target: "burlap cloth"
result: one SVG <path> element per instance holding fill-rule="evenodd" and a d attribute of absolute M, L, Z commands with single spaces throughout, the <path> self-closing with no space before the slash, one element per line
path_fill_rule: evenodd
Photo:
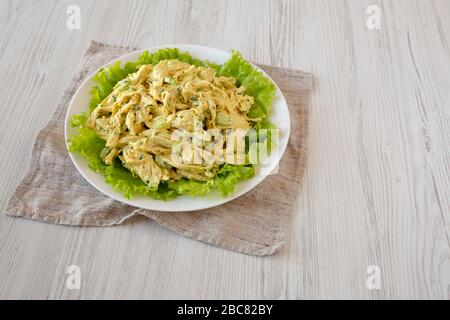
<path fill-rule="evenodd" d="M 82 81 L 99 67 L 115 58 L 132 50 L 130 48 L 108 45 L 97 42 L 91 42 L 72 80 L 48 124 L 41 130 L 36 139 L 28 171 L 9 201 L 6 211 L 7 215 L 23 217 L 49 223 L 79 226 L 111 226 L 116 225 L 135 215 L 143 215 L 156 221 L 161 225 L 181 235 L 206 242 L 226 249 L 252 255 L 269 255 L 280 249 L 288 237 L 291 218 L 296 211 L 296 204 L 301 188 L 307 157 L 308 110 L 312 86 L 312 76 L 302 71 L 265 66 L 261 66 L 274 80 L 281 89 L 288 103 L 291 117 L 291 135 L 287 149 L 281 161 L 278 174 L 269 176 L 250 192 L 232 201 L 218 207 L 194 212 L 159 212 L 140 209 L 115 201 L 99 192 L 86 181 L 75 168 L 69 157 L 64 136 L 64 119 L 70 100 Z M 53 109 L 52 106 L 43 106 L 43 112 Z"/>

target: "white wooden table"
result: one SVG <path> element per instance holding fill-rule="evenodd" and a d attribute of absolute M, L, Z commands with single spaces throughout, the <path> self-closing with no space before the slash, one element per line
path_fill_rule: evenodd
<path fill-rule="evenodd" d="M 0 209 L 0 298 L 290 298 L 357 298 L 368 299 L 391 298 L 450 298 L 450 1 L 393 0 L 227 1 L 58 1 L 0 0 L 0 151 Z M 263 258 L 241 255 L 178 236 L 143 218 L 137 218 L 121 226 L 108 228 L 82 228 L 58 226 L 3 215 L 7 200 L 26 171 L 34 137 L 47 120 L 73 74 L 90 39 L 116 44 L 143 47 L 173 43 L 191 43 L 241 51 L 245 57 L 260 63 L 301 69 L 315 74 L 315 92 L 311 102 L 309 162 L 297 213 L 292 223 L 290 240 L 278 255 Z M 66 268 L 77 264 L 81 271 L 81 290 L 69 290 L 66 285 Z M 381 29 L 368 30 L 366 8 L 373 3 L 381 8 Z M 69 5 L 77 5 L 81 10 L 81 30 L 66 28 Z M 374 277 L 380 274 L 381 288 L 365 285 L 370 275 Z M 371 264 L 381 269 L 368 269 Z"/>

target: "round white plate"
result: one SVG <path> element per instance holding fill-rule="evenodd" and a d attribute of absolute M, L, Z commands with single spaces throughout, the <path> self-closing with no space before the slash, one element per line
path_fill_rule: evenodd
<path fill-rule="evenodd" d="M 104 194 L 114 199 L 133 206 L 146 209 L 162 211 L 189 211 L 205 209 L 223 204 L 244 194 L 255 187 L 274 171 L 286 148 L 290 132 L 290 119 L 287 104 L 281 92 L 277 85 L 276 95 L 273 104 L 270 120 L 279 130 L 279 152 L 271 154 L 270 165 L 256 165 L 255 170 L 255 177 L 239 182 L 236 186 L 234 193 L 224 197 L 216 190 L 205 196 L 197 197 L 180 196 L 169 201 L 155 200 L 147 196 L 135 196 L 131 199 L 126 199 L 123 194 L 115 190 L 105 182 L 103 176 L 89 169 L 86 159 L 77 154 L 69 153 L 75 166 L 87 181 Z M 136 51 L 122 56 L 107 64 L 110 65 L 117 61 L 125 63 L 129 61 L 135 61 L 144 50 L 152 52 L 165 48 L 178 48 L 182 51 L 189 52 L 193 57 L 213 62 L 221 65 L 229 59 L 231 53 L 212 48 L 194 45 L 166 45 Z M 65 137 L 67 141 L 71 135 L 77 131 L 69 125 L 69 120 L 73 114 L 89 111 L 90 89 L 95 85 L 91 78 L 97 73 L 98 69 L 82 83 L 73 97 L 68 109 L 65 121 Z M 262 70 L 258 68 L 269 78 Z"/>

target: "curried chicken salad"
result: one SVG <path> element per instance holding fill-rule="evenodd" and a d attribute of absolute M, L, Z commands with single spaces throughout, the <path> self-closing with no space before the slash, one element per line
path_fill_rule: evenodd
<path fill-rule="evenodd" d="M 182 194 L 194 196 L 206 194 L 216 187 L 224 194 L 232 192 L 235 184 L 240 180 L 253 177 L 253 166 L 242 152 L 238 153 L 238 148 L 229 148 L 232 144 L 226 135 L 233 130 L 241 132 L 243 138 L 249 129 L 270 127 L 268 119 L 274 87 L 270 80 L 257 71 L 237 53 L 233 53 L 229 61 L 221 66 L 199 61 L 175 49 L 164 49 L 154 54 L 144 53 L 136 63 L 123 66 L 116 64 L 108 70 L 101 70 L 97 78 L 98 86 L 92 90 L 91 113 L 74 116 L 72 122 L 79 134 L 70 139 L 70 151 L 79 153 L 88 159 L 91 168 L 105 175 L 106 181 L 122 191 L 129 197 L 135 194 L 146 194 L 158 199 L 169 199 Z M 187 145 L 180 143 L 188 141 Z"/>

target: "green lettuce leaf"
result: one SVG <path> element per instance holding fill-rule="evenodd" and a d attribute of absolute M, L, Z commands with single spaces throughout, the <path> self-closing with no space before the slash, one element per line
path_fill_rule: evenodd
<path fill-rule="evenodd" d="M 69 142 L 69 151 L 81 155 L 86 158 L 91 169 L 104 175 L 106 182 L 129 198 L 135 195 L 146 195 L 155 199 L 168 200 L 180 195 L 195 196 L 207 195 L 213 188 L 217 188 L 224 196 L 232 193 L 236 184 L 241 180 L 250 178 L 254 176 L 254 169 L 252 165 L 222 165 L 214 179 L 205 182 L 183 179 L 173 182 L 164 182 L 160 184 L 157 190 L 152 190 L 147 187 L 144 182 L 121 165 L 120 161 L 115 161 L 113 165 L 106 165 L 100 157 L 101 152 L 105 146 L 105 141 L 99 138 L 94 130 L 84 127 L 89 113 L 81 113 L 72 117 L 70 123 L 72 127 L 77 128 L 77 134 L 70 137 Z M 152 53 L 144 51 L 135 62 L 129 62 L 124 65 L 118 62 L 100 69 L 93 78 L 95 85 L 91 90 L 90 112 L 96 108 L 99 103 L 111 93 L 117 82 L 125 78 L 131 73 L 136 72 L 139 66 L 145 64 L 157 64 L 160 60 L 175 59 L 194 65 L 209 67 L 217 71 L 219 75 L 235 77 L 238 85 L 244 85 L 246 89 L 245 94 L 254 96 L 255 102 L 249 113 L 249 117 L 262 118 L 261 122 L 256 125 L 256 129 L 271 128 L 269 120 L 270 110 L 275 91 L 275 85 L 260 72 L 254 69 L 247 61 L 243 59 L 240 53 L 233 51 L 229 60 L 221 66 L 210 62 L 193 58 L 189 53 L 183 52 L 176 48 L 168 48 Z"/>
<path fill-rule="evenodd" d="M 212 189 L 214 185 L 212 180 L 205 182 L 185 179 L 181 179 L 181 180 L 169 182 L 168 187 L 173 190 L 180 195 L 185 195 L 194 197 L 195 196 L 202 196 L 208 194 Z"/>
<path fill-rule="evenodd" d="M 87 113 L 81 113 L 72 117 L 70 125 L 77 128 L 77 135 L 72 135 L 69 140 L 69 151 L 73 153 L 78 153 L 87 159 L 89 167 L 93 170 L 100 173 L 104 174 L 107 166 L 100 157 L 100 152 L 104 149 L 106 142 L 98 137 L 95 131 L 89 128 L 86 128 L 84 125 L 87 119 Z"/>
<path fill-rule="evenodd" d="M 253 67 L 250 63 L 245 60 L 239 52 L 233 51 L 229 60 L 222 65 L 218 71 L 218 74 L 236 78 L 238 86 L 242 85 L 246 87 L 245 94 L 248 95 L 253 96 L 255 101 L 248 114 L 249 117 L 254 118 L 262 118 L 261 122 L 257 124 L 257 128 L 271 128 L 269 117 L 273 100 L 275 95 L 276 89 L 275 85 L 264 74 Z"/>
<path fill-rule="evenodd" d="M 164 200 L 168 200 L 174 198 L 178 195 L 175 191 L 169 188 L 166 183 L 160 183 L 157 190 L 150 189 L 142 180 L 133 176 L 130 171 L 125 168 L 121 165 L 120 161 L 116 161 L 112 166 L 106 166 L 105 173 L 105 180 L 108 184 L 112 185 L 115 189 L 120 191 L 124 194 L 126 198 L 130 199 L 132 196 L 137 194 L 150 196 L 155 199 Z"/>
<path fill-rule="evenodd" d="M 208 194 L 213 188 L 217 188 L 223 195 L 228 195 L 232 193 L 236 184 L 241 180 L 254 177 L 254 167 L 251 165 L 233 165 L 225 164 L 220 168 L 216 177 L 209 181 L 205 182 L 183 179 L 169 183 L 169 188 L 175 191 L 178 195 L 197 196 L 202 196 Z"/>
<path fill-rule="evenodd" d="M 241 180 L 248 179 L 254 177 L 255 172 L 253 165 L 244 166 L 246 165 L 237 165 L 239 166 L 226 164 L 220 168 L 217 176 L 214 181 L 214 184 L 224 196 L 233 193 L 236 184 Z"/>

